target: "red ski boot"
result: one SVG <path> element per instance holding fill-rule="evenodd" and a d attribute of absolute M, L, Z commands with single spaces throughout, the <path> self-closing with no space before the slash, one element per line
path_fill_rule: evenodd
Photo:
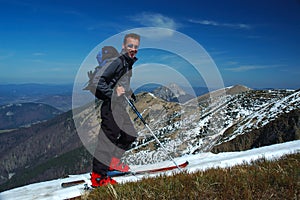
<path fill-rule="evenodd" d="M 94 172 L 91 173 L 91 177 L 92 187 L 96 188 L 95 187 L 107 186 L 106 185 L 110 184 L 113 185 L 118 183 L 113 179 L 112 178 L 107 176 L 103 176 Z"/>
<path fill-rule="evenodd" d="M 113 157 L 110 164 L 109 169 L 109 171 L 118 170 L 116 171 L 127 172 L 129 171 L 129 166 L 121 162 L 120 159 Z"/>

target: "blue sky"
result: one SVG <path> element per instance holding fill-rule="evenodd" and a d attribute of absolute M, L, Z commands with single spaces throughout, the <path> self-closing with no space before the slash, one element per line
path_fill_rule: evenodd
<path fill-rule="evenodd" d="M 243 1 L 235 0 L 225 1 L 221 0 L 203 1 L 199 0 L 147 1 L 93 1 L 89 0 L 81 1 L 76 0 L 70 1 L 0 0 L 0 83 L 73 83 L 79 68 L 86 57 L 98 44 L 110 37 L 130 29 L 145 27 L 161 27 L 171 29 L 186 35 L 201 45 L 210 56 L 220 72 L 225 86 L 240 84 L 253 88 L 291 88 L 296 89 L 300 87 L 300 44 L 300 0 L 247 0 Z M 138 66 L 150 61 L 151 54 L 141 50 L 138 55 L 139 60 Z M 153 58 L 152 62 L 159 63 L 160 59 Z M 189 46 L 185 45 L 186 50 L 190 51 Z M 171 66 L 174 60 L 169 60 Z M 189 68 L 185 68 L 188 75 Z"/>

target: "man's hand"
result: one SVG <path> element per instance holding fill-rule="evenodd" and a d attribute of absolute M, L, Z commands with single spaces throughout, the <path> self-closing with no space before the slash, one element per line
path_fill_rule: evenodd
<path fill-rule="evenodd" d="M 125 94 L 125 90 L 123 86 L 117 86 L 116 88 L 116 92 L 118 97 Z"/>
<path fill-rule="evenodd" d="M 131 96 L 130 96 L 133 101 L 135 102 L 136 101 L 136 97 L 134 93 L 132 92 Z"/>

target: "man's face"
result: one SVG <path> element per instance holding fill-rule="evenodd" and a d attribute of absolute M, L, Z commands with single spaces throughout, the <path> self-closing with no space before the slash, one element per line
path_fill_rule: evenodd
<path fill-rule="evenodd" d="M 123 44 L 123 50 L 124 48 L 127 53 L 128 53 L 129 57 L 134 58 L 136 55 L 138 51 L 139 45 L 139 40 L 131 37 L 128 37 L 126 40 L 126 44 Z"/>

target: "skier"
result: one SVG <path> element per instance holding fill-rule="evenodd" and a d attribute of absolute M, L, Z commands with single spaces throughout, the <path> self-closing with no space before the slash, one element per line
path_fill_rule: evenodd
<path fill-rule="evenodd" d="M 129 166 L 121 162 L 120 160 L 125 151 L 128 150 L 137 137 L 137 133 L 126 110 L 126 106 L 128 105 L 124 96 L 130 97 L 135 101 L 135 97 L 130 87 L 130 81 L 132 74 L 132 66 L 137 60 L 136 56 L 140 43 L 140 36 L 134 33 L 130 33 L 125 35 L 122 46 L 121 56 L 117 59 L 113 61 L 100 77 L 97 89 L 103 93 L 106 98 L 104 100 L 101 107 L 101 128 L 98 137 L 98 141 L 94 156 L 91 177 L 92 187 L 97 187 L 104 186 L 108 184 L 116 184 L 117 182 L 106 174 L 110 170 L 116 170 L 124 172 L 129 171 Z"/>

